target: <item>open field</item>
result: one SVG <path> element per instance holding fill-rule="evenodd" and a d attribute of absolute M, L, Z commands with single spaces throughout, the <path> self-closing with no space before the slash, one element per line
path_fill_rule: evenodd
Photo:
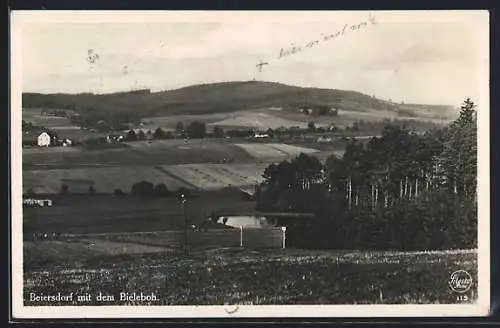
<path fill-rule="evenodd" d="M 385 119 L 411 120 L 421 125 L 422 122 L 429 122 L 441 124 L 449 123 L 449 120 L 434 117 L 436 113 L 416 106 L 410 106 L 407 110 L 415 115 L 409 116 L 402 112 L 391 110 L 378 110 L 374 109 L 354 110 L 338 110 L 338 116 L 315 116 L 305 115 L 297 110 L 283 110 L 279 107 L 265 107 L 253 109 L 242 109 L 238 111 L 231 112 L 195 115 L 162 116 L 160 117 L 148 117 L 142 120 L 147 123 L 144 127 L 154 130 L 158 126 L 168 129 L 174 129 L 178 122 L 183 122 L 185 127 L 192 122 L 197 121 L 206 123 L 209 132 L 213 126 L 219 126 L 225 129 L 248 129 L 252 128 L 258 130 L 276 129 L 282 127 L 288 128 L 293 127 L 307 128 L 308 122 L 314 122 L 317 127 L 334 125 L 343 128 L 361 120 L 368 122 L 381 122 Z"/>
<path fill-rule="evenodd" d="M 64 247 L 57 246 L 49 242 L 39 242 L 34 244 L 25 243 L 24 293 L 26 305 L 76 305 L 76 295 L 92 294 L 93 298 L 84 305 L 195 305 L 250 304 L 254 305 L 277 304 L 404 304 L 457 303 L 457 294 L 452 292 L 448 285 L 450 274 L 457 269 L 467 270 L 473 278 L 473 285 L 467 295 L 473 302 L 477 296 L 477 251 L 410 252 L 313 251 L 289 249 L 257 249 L 223 248 L 192 251 L 187 257 L 167 251 L 157 252 L 150 248 L 148 253 L 140 253 L 138 247 L 135 254 L 100 254 L 96 251 L 94 256 L 88 256 L 88 250 L 82 250 L 81 256 L 74 252 L 67 253 Z M 29 302 L 29 293 L 53 295 L 59 293 L 64 294 L 75 293 L 74 302 Z M 119 292 L 155 294 L 157 301 L 120 301 Z M 114 296 L 113 302 L 101 302 L 94 298 L 99 293 Z M 36 265 L 38 257 L 49 259 L 43 267 Z M 66 256 L 73 256 L 71 260 L 61 261 L 55 260 Z"/>
<path fill-rule="evenodd" d="M 274 143 L 246 143 L 236 144 L 209 142 L 196 142 L 187 144 L 174 140 L 158 141 L 158 144 L 138 143 L 133 147 L 125 149 L 115 149 L 90 151 L 73 147 L 43 148 L 24 148 L 23 192 L 30 190 L 43 194 L 58 194 L 65 179 L 87 180 L 88 184 L 84 190 L 78 187 L 73 190 L 69 184 L 69 192 L 86 193 L 91 184 L 97 193 L 113 193 L 116 188 L 128 193 L 134 184 L 144 180 L 155 184 L 164 183 L 169 190 L 177 190 L 182 187 L 192 189 L 202 189 L 209 190 L 233 186 L 238 187 L 249 187 L 258 182 L 264 170 L 269 164 L 286 159 L 290 160 L 302 152 L 316 156 L 324 161 L 330 154 L 342 155 L 342 151 L 336 151 L 324 144 L 322 151 L 311 148 L 314 144 L 306 144 L 307 148 L 293 145 Z M 224 159 L 235 162 L 221 164 Z"/>
<path fill-rule="evenodd" d="M 232 117 L 219 121 L 210 124 L 226 127 L 253 128 L 259 130 L 276 129 L 281 127 L 285 127 L 289 128 L 295 126 L 302 128 L 307 128 L 307 122 L 304 122 L 293 120 L 284 119 L 274 115 L 267 113 L 263 111 L 244 111 L 236 114 L 232 114 Z"/>
<path fill-rule="evenodd" d="M 208 124 L 222 120 L 232 117 L 233 113 L 221 112 L 223 113 L 202 114 L 182 115 L 160 116 L 146 117 L 141 120 L 144 122 L 144 128 L 153 130 L 159 127 L 166 130 L 175 130 L 176 126 L 181 121 L 185 127 L 191 123 L 195 121 L 202 122 Z"/>
<path fill-rule="evenodd" d="M 173 177 L 151 166 L 123 166 L 125 167 L 85 168 L 47 170 L 40 170 L 36 171 L 32 170 L 23 172 L 23 190 L 32 189 L 34 192 L 44 194 L 56 194 L 60 192 L 64 179 L 89 180 L 97 193 L 113 193 L 117 188 L 125 192 L 129 192 L 134 184 L 141 181 L 148 181 L 154 184 L 164 183 L 169 190 L 177 190 L 182 187 L 187 188 L 192 188 L 192 185 L 184 183 L 182 180 L 173 178 Z M 68 192 L 73 192 L 70 184 Z"/>
<path fill-rule="evenodd" d="M 73 152 L 60 152 L 49 150 L 31 150 L 23 153 L 23 169 L 41 169 L 72 168 L 94 166 L 136 166 L 172 165 L 192 163 L 221 163 L 224 159 L 236 162 L 250 162 L 254 159 L 244 149 L 224 140 L 194 140 L 187 143 L 177 140 L 160 140 L 162 141 L 128 143 L 132 147 L 112 149 L 92 150 L 81 149 Z"/>
<path fill-rule="evenodd" d="M 68 152 L 75 153 L 83 151 L 84 149 L 77 147 L 41 147 L 33 146 L 31 147 L 26 147 L 22 148 L 23 160 L 25 157 L 30 160 L 30 156 L 39 156 L 42 158 L 44 157 L 43 153 L 47 159 L 59 153 L 66 153 Z"/>
<path fill-rule="evenodd" d="M 416 115 L 421 117 L 440 118 L 446 118 L 452 120 L 456 118 L 459 112 L 458 108 L 453 108 L 453 106 L 439 105 L 432 105 L 410 104 L 398 104 L 399 110 L 404 112 L 408 111 Z"/>
<path fill-rule="evenodd" d="M 318 152 L 318 151 L 314 149 L 295 146 L 285 144 L 275 143 L 244 143 L 240 144 L 235 144 L 242 148 L 256 158 L 262 159 L 271 158 L 282 156 L 297 156 L 301 153 L 310 154 Z"/>
<path fill-rule="evenodd" d="M 23 229 L 27 239 L 35 232 L 88 233 L 97 233 L 172 230 L 181 229 L 183 225 L 182 208 L 176 197 L 155 197 L 151 198 L 135 197 L 127 194 L 122 196 L 100 195 L 69 195 L 53 197 L 54 205 L 50 207 L 33 208 L 27 207 L 23 209 Z M 241 194 L 232 190 L 217 190 L 219 191 L 199 192 L 198 196 L 188 201 L 187 208 L 187 218 L 192 223 L 199 223 L 205 220 L 213 212 L 221 212 L 238 214 L 243 213 L 252 213 L 255 209 L 255 202 L 241 200 Z"/>
<path fill-rule="evenodd" d="M 36 108 L 22 108 L 22 119 L 26 121 L 31 123 L 36 126 L 43 126 L 52 129 L 72 129 L 76 128 L 70 121 L 67 117 L 61 117 L 46 115 L 41 114 L 42 109 Z"/>
<path fill-rule="evenodd" d="M 415 112 L 414 116 L 409 116 L 404 114 L 404 112 L 386 111 L 376 110 L 358 111 L 350 110 L 352 111 L 338 110 L 339 117 L 342 117 L 346 119 L 356 120 L 375 121 L 379 121 L 385 118 L 392 119 L 408 120 L 433 122 L 435 123 L 444 124 L 448 123 L 452 119 L 447 119 L 437 118 L 433 116 L 429 115 L 425 112 L 420 111 L 418 116 Z"/>
<path fill-rule="evenodd" d="M 81 263 L 103 256 L 130 255 L 139 254 L 162 253 L 177 254 L 182 253 L 184 233 L 181 229 L 176 231 L 162 231 L 127 233 L 111 233 L 93 234 L 63 235 L 56 239 L 28 240 L 24 242 L 24 255 L 27 269 L 42 268 L 64 262 L 71 262 L 75 260 L 75 254 L 80 254 L 77 260 Z M 240 247 L 240 230 L 214 223 L 210 229 L 198 231 L 189 230 L 187 234 L 188 247 L 191 252 L 196 250 L 223 247 Z M 270 227 L 265 229 L 259 228 L 243 228 L 242 239 L 244 247 L 261 248 L 273 247 L 282 248 L 282 232 L 280 227 Z"/>
<path fill-rule="evenodd" d="M 271 140 L 256 142 L 251 140 L 237 139 L 204 139 L 185 142 L 181 140 L 156 140 L 150 143 L 146 141 L 120 143 L 121 147 L 101 149 L 87 149 L 76 147 L 23 148 L 23 170 L 40 170 L 86 168 L 90 167 L 147 166 L 212 163 L 213 164 L 228 162 L 241 163 L 253 163 L 261 161 L 278 161 L 298 155 L 302 152 L 309 154 L 319 155 L 318 149 L 328 152 L 341 150 L 343 144 L 322 145 L 309 141 L 308 147 L 292 145 L 292 143 L 304 143 L 300 140 L 287 141 L 288 144 L 275 142 Z"/>
<path fill-rule="evenodd" d="M 93 138 L 104 137 L 108 134 L 81 128 L 72 124 L 68 118 L 41 114 L 42 109 L 36 108 L 23 108 L 22 113 L 22 119 L 33 124 L 33 125 L 38 126 L 45 127 L 51 130 L 61 138 L 68 138 L 72 140 L 83 141 L 88 138 Z M 69 110 L 65 110 L 69 115 L 73 112 Z"/>
<path fill-rule="evenodd" d="M 90 138 L 105 138 L 109 133 L 95 131 L 91 131 L 86 129 L 74 128 L 68 128 L 67 127 L 63 128 L 51 129 L 61 138 L 67 138 L 78 141 L 82 142 Z"/>
<path fill-rule="evenodd" d="M 316 126 L 326 126 L 333 125 L 339 128 L 344 128 L 347 126 L 351 126 L 356 122 L 363 120 L 364 122 L 381 123 L 386 119 L 395 120 L 411 120 L 419 129 L 427 124 L 444 124 L 449 123 L 449 120 L 439 119 L 429 116 L 413 116 L 415 117 L 406 116 L 394 111 L 382 110 L 366 109 L 365 111 L 347 110 L 339 110 L 337 116 L 318 116 L 316 117 L 303 114 L 299 112 L 283 111 L 276 111 L 271 114 L 284 119 L 299 122 L 306 124 L 311 121 L 315 123 Z"/>
<path fill-rule="evenodd" d="M 58 194 L 65 179 L 85 180 L 92 185 L 97 193 L 113 193 L 117 188 L 125 192 L 129 192 L 134 184 L 141 181 L 148 181 L 154 184 L 164 183 L 169 190 L 174 191 L 181 188 L 211 190 L 229 187 L 246 187 L 255 185 L 261 178 L 262 173 L 269 163 L 262 163 L 240 164 L 233 163 L 229 164 L 193 164 L 154 166 L 135 166 L 86 168 L 39 170 L 27 170 L 23 172 L 23 192 L 31 190 L 39 194 Z M 70 193 L 87 193 L 87 189 L 83 190 L 77 189 L 73 190 L 71 185 L 68 185 Z"/>
<path fill-rule="evenodd" d="M 169 172 L 173 175 L 182 179 L 199 188 L 204 190 L 217 189 L 232 186 L 237 187 L 255 185 L 257 182 L 262 181 L 261 176 L 269 163 L 255 163 L 251 164 L 189 164 L 173 166 L 165 166 L 161 168 Z"/>

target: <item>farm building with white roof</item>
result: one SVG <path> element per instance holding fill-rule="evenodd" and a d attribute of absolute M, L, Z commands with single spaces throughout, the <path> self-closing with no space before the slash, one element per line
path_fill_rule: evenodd
<path fill-rule="evenodd" d="M 37 138 L 37 145 L 41 147 L 47 147 L 49 146 L 51 142 L 51 138 L 49 134 L 46 132 L 42 132 Z"/>
<path fill-rule="evenodd" d="M 23 134 L 23 144 L 26 145 L 43 147 L 47 147 L 51 145 L 53 141 L 54 138 L 51 136 L 49 132 L 44 130 L 45 129 L 34 129 L 29 131 L 25 131 Z"/>

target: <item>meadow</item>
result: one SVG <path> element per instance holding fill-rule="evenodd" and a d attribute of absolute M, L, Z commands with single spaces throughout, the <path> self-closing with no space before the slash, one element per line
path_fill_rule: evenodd
<path fill-rule="evenodd" d="M 224 129 L 254 129 L 264 131 L 268 129 L 289 128 L 294 127 L 307 128 L 309 122 L 314 122 L 316 127 L 326 127 L 333 125 L 342 129 L 355 123 L 360 121 L 369 122 L 373 124 L 382 124 L 383 119 L 396 120 L 408 120 L 418 127 L 424 126 L 430 124 L 446 124 L 450 119 L 438 118 L 434 117 L 432 112 L 429 112 L 422 109 L 410 109 L 417 114 L 410 116 L 395 111 L 370 109 L 360 110 L 338 110 L 338 115 L 334 116 L 327 115 L 321 116 L 316 116 L 306 115 L 297 110 L 284 110 L 279 107 L 266 107 L 268 108 L 243 109 L 235 112 L 191 115 L 147 117 L 142 120 L 146 123 L 145 128 L 153 130 L 158 127 L 168 130 L 175 129 L 178 122 L 182 122 L 186 126 L 192 122 L 196 121 L 203 122 L 207 125 L 207 130 L 211 131 L 214 126 L 218 126 Z"/>
<path fill-rule="evenodd" d="M 155 184 L 164 183 L 168 189 L 173 191 L 182 188 L 193 188 L 193 185 L 185 182 L 180 178 L 178 179 L 168 174 L 163 170 L 158 169 L 152 166 L 124 166 L 122 167 L 106 167 L 102 168 L 96 167 L 47 170 L 31 170 L 23 172 L 23 188 L 25 191 L 30 190 L 42 194 L 59 194 L 64 179 L 79 179 L 92 181 L 95 192 L 111 194 L 118 189 L 124 192 L 129 192 L 134 184 L 143 181 L 148 181 Z M 69 184 L 68 192 L 76 192 L 71 187 Z"/>
<path fill-rule="evenodd" d="M 252 186 L 262 181 L 261 175 L 266 167 L 269 163 L 253 163 L 251 164 L 189 164 L 173 166 L 164 166 L 163 169 L 169 172 L 173 175 L 182 179 L 190 184 L 204 190 L 208 190 L 224 188 L 229 186 L 242 187 Z"/>
<path fill-rule="evenodd" d="M 156 140 L 151 143 L 145 142 L 135 142 L 123 143 L 127 148 L 99 150 L 87 150 L 73 147 L 35 148 L 23 148 L 23 190 L 46 194 L 58 194 L 64 179 L 81 179 L 92 181 L 96 193 L 113 193 L 117 188 L 127 193 L 134 184 L 144 180 L 155 184 L 164 183 L 169 190 L 177 190 L 182 187 L 186 188 L 207 190 L 232 186 L 236 187 L 254 185 L 270 163 L 292 158 L 302 153 L 320 155 L 324 159 L 336 148 L 326 146 L 322 151 L 312 148 L 315 144 L 309 143 L 307 147 L 273 142 L 253 143 L 249 142 L 235 143 L 220 139 L 218 140 L 192 140 L 187 143 L 180 140 Z"/>
<path fill-rule="evenodd" d="M 182 229 L 183 223 L 181 204 L 175 196 L 161 197 L 141 197 L 128 194 L 120 196 L 95 194 L 97 195 L 61 195 L 52 197 L 54 203 L 52 207 L 33 208 L 27 207 L 23 209 L 23 229 L 26 239 L 30 239 L 35 232 L 53 232 L 79 234 L 86 233 L 108 233 L 157 231 Z M 187 203 L 187 215 L 189 222 L 197 224 L 206 220 L 212 212 L 239 213 L 253 213 L 255 209 L 255 202 L 242 200 L 241 194 L 232 189 L 224 189 L 215 191 L 204 192 L 200 191 Z"/>
<path fill-rule="evenodd" d="M 259 305 L 280 304 L 439 304 L 458 303 L 458 294 L 452 292 L 448 285 L 450 274 L 457 269 L 467 270 L 473 278 L 473 287 L 466 293 L 471 302 L 477 298 L 477 251 L 415 252 L 411 253 L 395 252 L 322 251 L 268 248 L 225 248 L 193 250 L 187 256 L 170 251 L 127 254 L 102 254 L 94 256 L 73 256 L 72 260 L 47 262 L 43 268 L 33 264 L 32 260 L 49 252 L 52 246 L 41 241 L 37 245 L 25 246 L 24 292 L 26 305 L 212 305 L 235 304 Z M 68 302 L 29 302 L 30 292 L 41 294 L 73 293 L 77 295 L 92 294 L 93 298 L 84 303 Z M 157 301 L 119 301 L 119 292 L 155 294 Z M 98 293 L 115 296 L 113 302 L 100 302 L 94 298 Z M 53 258 L 58 258 L 61 253 L 51 252 Z"/>
<path fill-rule="evenodd" d="M 261 159 L 272 158 L 283 156 L 297 156 L 301 153 L 309 154 L 319 152 L 315 149 L 302 147 L 290 145 L 279 143 L 242 143 L 236 145 L 244 149 L 255 158 Z"/>
<path fill-rule="evenodd" d="M 33 270 L 37 268 L 41 269 L 63 262 L 71 263 L 77 261 L 79 266 L 102 256 L 110 256 L 159 253 L 174 255 L 183 253 L 184 232 L 180 230 L 167 230 L 163 231 L 104 233 L 64 234 L 57 237 L 48 237 L 48 239 L 37 239 L 24 241 L 24 256 L 27 269 Z M 212 223 L 208 228 L 197 231 L 189 229 L 187 233 L 188 247 L 189 252 L 225 247 L 240 247 L 240 241 L 243 242 L 244 247 L 259 248 L 273 247 L 279 249 L 282 245 L 282 232 L 280 227 L 252 228 L 244 228 L 242 232 L 237 228 L 216 223 Z M 80 254 L 76 259 L 75 254 Z M 240 240 L 240 233 L 243 238 Z"/>
<path fill-rule="evenodd" d="M 28 170 L 85 167 L 112 166 L 141 166 L 174 165 L 192 163 L 220 163 L 225 160 L 229 160 L 237 162 L 253 162 L 253 157 L 242 148 L 223 140 L 196 140 L 187 142 L 176 140 L 158 140 L 151 143 L 146 142 L 122 143 L 131 147 L 113 149 L 89 150 L 78 148 L 78 151 L 64 152 L 55 151 L 50 148 L 46 150 L 41 149 L 28 151 L 23 151 L 23 169 Z"/>
<path fill-rule="evenodd" d="M 22 119 L 31 123 L 36 126 L 43 126 L 52 129 L 71 129 L 76 128 L 70 121 L 67 117 L 62 117 L 47 115 L 42 115 L 42 108 L 22 108 Z M 71 111 L 67 111 L 68 113 Z"/>

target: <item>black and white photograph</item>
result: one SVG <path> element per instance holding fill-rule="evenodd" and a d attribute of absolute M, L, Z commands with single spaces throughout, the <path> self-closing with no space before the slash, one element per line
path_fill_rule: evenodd
<path fill-rule="evenodd" d="M 188 317 L 317 317 L 472 316 L 489 314 L 489 15 L 487 11 L 373 11 L 230 11 L 84 12 L 14 11 L 11 16 L 11 156 L 13 312 L 17 318 Z"/>

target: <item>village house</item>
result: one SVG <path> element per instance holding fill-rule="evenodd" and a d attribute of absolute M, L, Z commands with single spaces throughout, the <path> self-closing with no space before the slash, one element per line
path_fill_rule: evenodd
<path fill-rule="evenodd" d="M 319 137 L 317 140 L 318 143 L 328 143 L 332 142 L 333 139 L 330 137 Z"/>
<path fill-rule="evenodd" d="M 73 141 L 67 138 L 64 139 L 60 142 L 62 142 L 62 146 L 67 147 L 67 146 L 71 146 L 73 142 L 71 142 Z"/>
<path fill-rule="evenodd" d="M 37 206 L 39 207 L 43 207 L 47 206 L 50 207 L 53 205 L 53 201 L 49 199 L 40 199 L 26 198 L 28 199 L 23 199 L 23 204 L 24 206 L 33 207 Z"/>
<path fill-rule="evenodd" d="M 106 137 L 106 141 L 109 143 L 113 143 L 123 141 L 124 137 L 122 135 L 116 134 L 111 134 Z"/>
<path fill-rule="evenodd" d="M 50 135 L 51 134 L 43 129 L 32 129 L 32 130 L 24 132 L 22 141 L 24 146 L 32 146 L 47 147 L 53 144 L 54 140 L 54 137 Z"/>
<path fill-rule="evenodd" d="M 269 135 L 266 133 L 262 133 L 258 132 L 254 134 L 254 138 L 262 139 L 263 138 L 269 138 Z"/>
<path fill-rule="evenodd" d="M 70 146 L 74 143 L 71 139 L 67 138 L 60 139 L 55 135 L 51 132 L 43 128 L 35 128 L 28 131 L 24 131 L 22 141 L 23 146 L 36 146 L 40 147 L 59 146 Z"/>
<path fill-rule="evenodd" d="M 51 136 L 46 132 L 42 132 L 37 138 L 37 145 L 41 147 L 48 147 L 51 143 Z"/>

